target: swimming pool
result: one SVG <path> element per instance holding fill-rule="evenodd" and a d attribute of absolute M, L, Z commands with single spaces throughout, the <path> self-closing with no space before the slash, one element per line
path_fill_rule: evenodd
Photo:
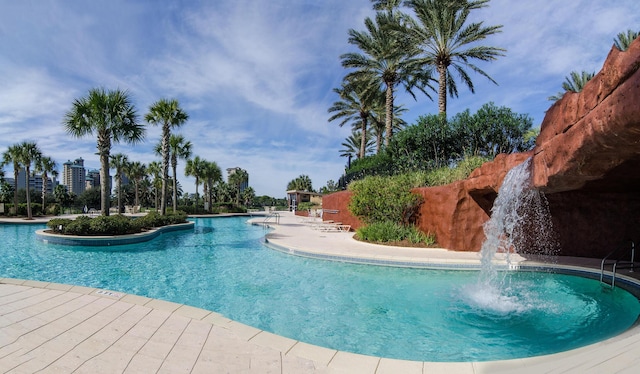
<path fill-rule="evenodd" d="M 219 312 L 232 319 L 291 338 L 335 349 L 385 357 L 427 361 L 480 361 L 532 356 L 561 351 L 589 344 L 615 335 L 628 328 L 636 321 L 640 308 L 637 298 L 620 289 L 604 293 L 597 281 L 567 275 L 524 272 L 509 272 L 505 279 L 505 290 L 499 294 L 477 287 L 477 273 L 469 271 L 422 270 L 347 264 L 295 257 L 268 249 L 262 245 L 264 231 L 261 227 L 246 225 L 246 218 L 195 219 L 196 227 L 192 232 L 164 234 L 151 242 L 121 247 L 116 251 L 89 249 L 45 244 L 35 239 L 34 230 L 44 227 L 39 225 L 0 225 L 1 238 L 0 277 L 23 278 L 103 288 L 183 303 Z"/>

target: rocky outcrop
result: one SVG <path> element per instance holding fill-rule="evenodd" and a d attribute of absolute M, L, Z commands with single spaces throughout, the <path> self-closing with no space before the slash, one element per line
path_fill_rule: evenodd
<path fill-rule="evenodd" d="M 507 155 L 498 155 L 494 161 L 486 163 L 472 173 L 468 179 L 443 186 L 419 188 L 413 191 L 424 196 L 424 202 L 421 207 L 418 225 L 422 231 L 433 233 L 437 239 L 439 246 L 453 250 L 466 251 L 479 251 L 484 240 L 483 224 L 489 219 L 494 200 L 506 174 L 510 169 L 531 157 L 532 152 Z"/>
<path fill-rule="evenodd" d="M 484 240 L 482 225 L 489 219 L 493 204 L 506 173 L 513 167 L 532 156 L 532 184 L 546 194 L 561 254 L 601 258 L 628 238 L 640 244 L 640 39 L 636 39 L 627 51 L 622 52 L 613 47 L 601 71 L 586 85 L 581 93 L 567 93 L 549 109 L 541 125 L 541 131 L 533 151 L 521 154 L 503 155 L 475 170 L 468 179 L 445 186 L 415 189 L 426 200 L 421 209 L 418 224 L 423 231 L 435 233 L 439 244 L 443 247 L 455 250 L 479 251 Z"/>
<path fill-rule="evenodd" d="M 613 47 L 601 71 L 588 82 L 581 93 L 568 93 L 549 109 L 541 126 L 541 132 L 537 139 L 533 167 L 534 185 L 549 193 L 578 190 L 589 187 L 591 181 L 604 181 L 592 183 L 600 190 L 640 189 L 637 184 L 640 180 L 640 112 L 640 38 L 624 53 Z"/>

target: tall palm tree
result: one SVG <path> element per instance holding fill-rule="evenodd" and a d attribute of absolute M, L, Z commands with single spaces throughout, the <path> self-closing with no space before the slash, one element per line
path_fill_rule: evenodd
<path fill-rule="evenodd" d="M 138 161 L 134 161 L 136 162 L 131 162 L 127 164 L 124 170 L 126 175 L 134 182 L 134 186 L 135 206 L 137 207 L 140 205 L 139 200 L 139 195 L 140 185 L 143 179 L 146 175 L 146 166 L 142 163 Z"/>
<path fill-rule="evenodd" d="M 592 72 L 591 73 L 584 71 L 580 72 L 572 71 L 569 76 L 565 77 L 565 82 L 563 82 L 562 87 L 565 91 L 557 94 L 553 96 L 548 97 L 548 100 L 553 101 L 557 101 L 561 99 L 566 92 L 581 92 L 585 85 L 589 81 L 596 75 Z"/>
<path fill-rule="evenodd" d="M 176 212 L 177 210 L 177 164 L 179 158 L 185 160 L 191 157 L 192 151 L 192 144 L 190 141 L 186 141 L 182 135 L 171 135 L 169 142 L 170 155 L 172 171 L 173 181 L 173 211 Z"/>
<path fill-rule="evenodd" d="M 201 181 L 203 174 L 204 166 L 206 161 L 202 159 L 198 156 L 197 156 L 192 159 L 188 159 L 185 168 L 185 176 L 193 176 L 195 179 L 196 190 L 195 193 L 195 199 L 194 206 L 197 212 L 198 198 L 198 187 Z"/>
<path fill-rule="evenodd" d="M 358 128 L 361 132 L 366 134 L 368 131 L 368 124 L 373 112 L 378 108 L 384 108 L 384 101 L 385 97 L 383 92 L 369 82 L 343 82 L 341 89 L 335 87 L 333 91 L 339 95 L 341 100 L 334 102 L 332 106 L 328 109 L 328 113 L 335 113 L 329 118 L 329 122 L 339 119 L 343 120 L 338 124 L 341 127 L 350 122 L 354 129 Z M 361 137 L 361 143 L 359 146 L 358 158 L 363 158 L 366 153 L 366 137 Z M 374 89 L 371 89 L 373 85 Z"/>
<path fill-rule="evenodd" d="M 158 209 L 158 193 L 162 185 L 161 175 L 162 171 L 160 162 L 154 161 L 150 162 L 147 168 L 147 172 L 152 178 L 151 184 L 152 184 L 154 191 L 154 205 L 157 212 Z"/>
<path fill-rule="evenodd" d="M 234 172 L 229 175 L 228 180 L 229 185 L 233 186 L 235 193 L 236 201 L 236 205 L 240 205 L 240 199 L 242 191 L 241 192 L 242 185 L 247 183 L 249 176 L 246 170 L 240 168 L 236 168 Z"/>
<path fill-rule="evenodd" d="M 144 125 L 139 124 L 135 108 L 127 91 L 115 90 L 106 91 L 101 88 L 90 90 L 88 96 L 75 100 L 71 110 L 65 114 L 64 125 L 67 132 L 75 137 L 81 137 L 95 133 L 97 137 L 97 148 L 101 166 L 100 174 L 101 184 L 101 209 L 103 215 L 108 216 L 110 199 L 109 170 L 110 155 L 112 144 L 122 141 L 132 144 L 136 144 L 143 140 L 145 133 Z"/>
<path fill-rule="evenodd" d="M 208 162 L 208 161 L 204 164 L 203 173 L 204 184 L 203 182 L 204 195 L 209 203 L 208 207 L 208 211 L 211 212 L 212 205 L 213 201 L 212 197 L 215 184 L 219 183 L 222 179 L 222 174 L 221 170 L 215 161 Z"/>
<path fill-rule="evenodd" d="M 163 180 L 161 203 L 161 215 L 165 215 L 168 195 L 168 173 L 170 158 L 170 139 L 171 129 L 182 126 L 188 119 L 188 114 L 181 109 L 176 99 L 161 99 L 150 106 L 149 113 L 145 115 L 145 120 L 152 125 L 158 125 L 162 126 L 161 154 L 162 156 L 162 182 Z"/>
<path fill-rule="evenodd" d="M 27 206 L 27 217 L 28 221 L 33 219 L 31 207 L 30 194 L 29 178 L 30 176 L 31 166 L 38 163 L 40 158 L 42 157 L 42 153 L 35 142 L 30 142 L 24 141 L 19 146 L 20 150 L 19 157 L 19 163 L 20 167 L 25 169 L 26 200 Z"/>
<path fill-rule="evenodd" d="M 395 28 L 399 28 L 400 20 L 398 16 L 390 12 L 378 12 L 374 21 L 370 18 L 365 19 L 366 31 L 349 30 L 349 43 L 358 47 L 363 53 L 352 52 L 341 55 L 342 66 L 354 70 L 345 77 L 346 82 L 370 82 L 385 91 L 386 119 L 385 145 L 388 145 L 393 133 L 393 114 L 395 91 L 396 87 L 401 83 L 415 99 L 412 89 L 417 87 L 430 98 L 425 88 L 431 88 L 430 84 L 431 76 L 430 71 L 422 69 L 415 57 L 419 52 L 401 33 L 391 32 Z"/>
<path fill-rule="evenodd" d="M 376 107 L 371 117 L 371 132 L 375 137 L 376 153 L 380 153 L 382 146 L 382 140 L 386 130 L 385 117 L 385 108 Z M 402 130 L 407 125 L 406 121 L 400 115 L 408 110 L 402 106 L 394 106 L 393 127 L 394 132 Z"/>
<path fill-rule="evenodd" d="M 20 168 L 20 162 L 19 164 L 20 156 L 20 144 L 15 144 L 10 146 L 9 146 L 2 156 L 2 165 L 12 164 L 14 177 L 13 196 L 14 194 L 14 209 L 16 216 L 18 212 L 18 197 L 17 192 L 18 176 Z"/>
<path fill-rule="evenodd" d="M 110 167 L 115 169 L 116 171 L 115 177 L 117 186 L 117 201 L 118 206 L 117 210 L 119 215 L 122 211 L 122 177 L 125 170 L 127 170 L 129 164 L 128 157 L 122 153 L 118 153 L 110 156 Z"/>
<path fill-rule="evenodd" d="M 349 157 L 350 160 L 355 154 L 356 158 L 361 158 L 359 149 L 361 145 L 362 141 L 362 132 L 359 130 L 351 132 L 353 133 L 347 137 L 343 143 L 340 144 L 344 147 L 340 151 L 340 157 Z M 369 133 L 367 133 L 365 137 L 365 155 L 372 152 L 374 143 Z"/>
<path fill-rule="evenodd" d="M 42 188 L 41 192 L 42 202 L 42 209 L 43 215 L 46 211 L 45 207 L 46 199 L 47 185 L 48 181 L 49 173 L 56 178 L 58 174 L 56 162 L 49 157 L 43 156 L 38 161 L 35 166 L 35 171 L 42 174 Z"/>
<path fill-rule="evenodd" d="M 614 40 L 614 45 L 621 51 L 626 51 L 634 40 L 637 39 L 640 33 L 629 29 L 624 33 L 619 33 Z"/>
<path fill-rule="evenodd" d="M 485 61 L 493 61 L 499 56 L 504 56 L 505 49 L 478 45 L 477 43 L 494 34 L 501 32 L 502 25 L 484 27 L 482 22 L 474 22 L 466 25 L 470 11 L 485 7 L 490 0 L 408 0 L 407 4 L 415 13 L 417 21 L 412 18 L 408 20 L 408 34 L 410 38 L 422 52 L 422 62 L 425 66 L 434 67 L 438 75 L 438 103 L 439 113 L 446 117 L 447 101 L 447 90 L 451 97 L 458 97 L 458 91 L 450 69 L 454 70 L 471 92 L 475 93 L 473 82 L 465 69 L 469 69 L 487 78 L 492 82 L 497 84 L 488 74 L 470 61 L 474 60 Z"/>

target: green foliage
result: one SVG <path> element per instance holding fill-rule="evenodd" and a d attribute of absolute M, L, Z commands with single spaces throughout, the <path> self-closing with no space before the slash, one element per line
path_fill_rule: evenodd
<path fill-rule="evenodd" d="M 454 182 L 465 179 L 471 174 L 471 172 L 489 160 L 488 158 L 477 156 L 469 156 L 471 157 L 466 157 L 462 160 L 454 167 L 444 167 L 432 170 L 426 173 L 426 186 L 437 186 L 449 184 Z"/>
<path fill-rule="evenodd" d="M 406 225 L 413 223 L 422 200 L 422 196 L 411 193 L 411 189 L 422 185 L 421 178 L 416 175 L 407 174 L 390 177 L 374 176 L 352 182 L 349 186 L 349 190 L 353 192 L 353 196 L 348 207 L 351 213 L 357 216 L 367 224 L 389 221 Z"/>
<path fill-rule="evenodd" d="M 147 229 L 175 224 L 185 223 L 187 217 L 186 213 L 178 211 L 179 212 L 168 214 L 163 216 L 156 212 L 152 212 L 144 216 L 137 218 L 131 218 L 120 214 L 109 216 L 100 216 L 93 218 L 86 216 L 79 216 L 75 220 L 65 219 L 52 219 L 47 223 L 47 227 L 55 233 L 84 236 L 121 235 L 137 233 Z"/>
<path fill-rule="evenodd" d="M 500 153 L 510 153 L 531 150 L 535 145 L 536 132 L 532 129 L 532 119 L 527 115 L 515 113 L 507 107 L 498 107 L 492 103 L 486 103 L 473 115 L 467 110 L 448 120 L 442 115 L 420 116 L 416 123 L 395 134 L 388 147 L 378 154 L 355 160 L 339 184 L 343 186 L 355 180 L 374 175 L 392 175 L 417 171 L 427 171 L 450 166 L 457 163 L 467 156 L 480 156 L 490 160 Z"/>
<path fill-rule="evenodd" d="M 72 222 L 74 221 L 70 219 L 59 218 L 55 218 L 57 219 L 52 219 L 47 222 L 47 227 L 53 231 L 55 233 L 64 233 L 64 228 Z"/>
<path fill-rule="evenodd" d="M 357 232 L 357 237 L 361 240 L 379 243 L 398 242 L 407 241 L 412 244 L 418 244 L 431 245 L 435 244 L 435 237 L 424 233 L 412 226 L 405 226 L 392 222 L 387 221 L 385 222 L 376 222 L 358 229 Z"/>

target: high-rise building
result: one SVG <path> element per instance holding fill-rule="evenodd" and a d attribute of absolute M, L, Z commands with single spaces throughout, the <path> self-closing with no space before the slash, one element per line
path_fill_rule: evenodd
<path fill-rule="evenodd" d="M 42 175 L 38 175 L 34 174 L 29 177 L 29 186 L 30 190 L 42 191 L 43 182 Z M 20 189 L 26 189 L 25 176 L 26 172 L 24 169 L 20 169 L 18 173 L 17 188 Z M 55 186 L 55 180 L 49 179 L 46 182 L 46 189 L 47 193 L 52 193 L 53 189 Z M 11 178 L 11 184 L 13 187 L 13 178 Z M 10 178 L 6 178 L 7 180 Z"/>
<path fill-rule="evenodd" d="M 100 188 L 100 171 L 95 169 L 92 169 L 87 171 L 87 175 L 86 179 L 87 185 L 87 189 L 90 188 Z"/>
<path fill-rule="evenodd" d="M 86 187 L 86 178 L 84 165 L 84 161 L 81 157 L 72 162 L 68 161 L 63 164 L 62 184 L 66 186 L 68 192 L 78 195 L 85 191 Z"/>

